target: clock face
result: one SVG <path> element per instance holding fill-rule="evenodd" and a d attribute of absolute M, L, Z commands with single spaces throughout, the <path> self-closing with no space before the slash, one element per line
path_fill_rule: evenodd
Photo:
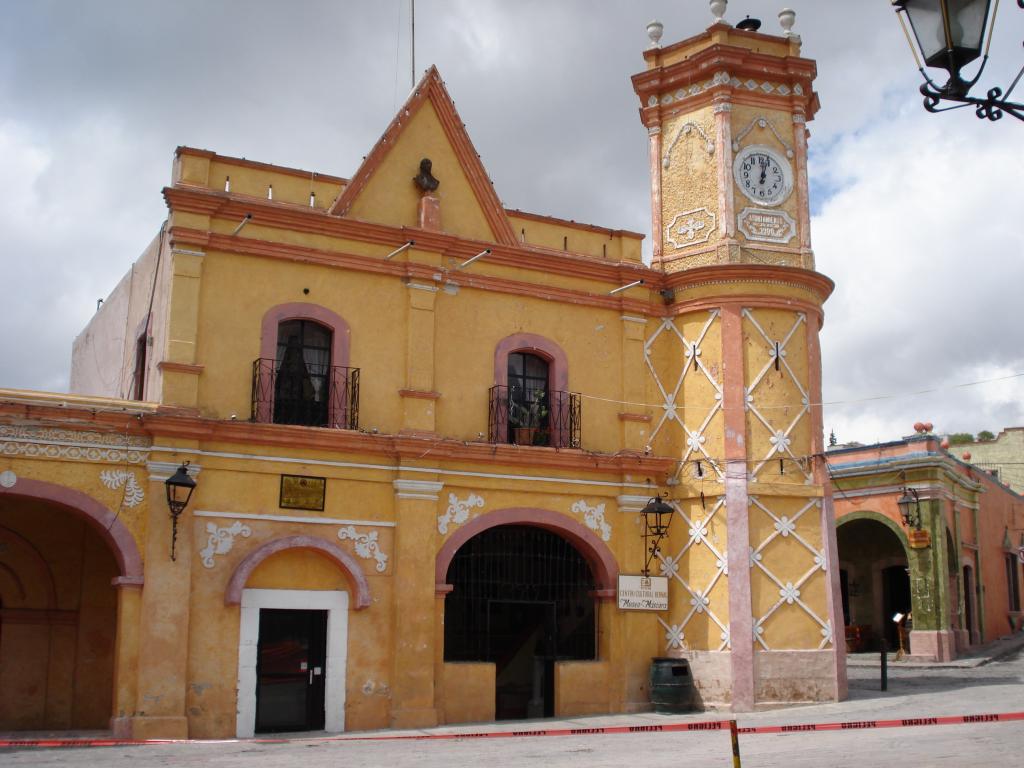
<path fill-rule="evenodd" d="M 788 198 L 792 191 L 793 185 L 792 169 L 788 161 L 771 147 L 753 145 L 744 148 L 737 154 L 734 164 L 734 178 L 741 191 L 754 203 L 766 206 L 777 206 Z"/>

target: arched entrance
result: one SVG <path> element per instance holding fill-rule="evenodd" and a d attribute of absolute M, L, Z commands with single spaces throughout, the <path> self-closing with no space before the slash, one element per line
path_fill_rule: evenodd
<path fill-rule="evenodd" d="M 594 660 L 597 655 L 596 639 L 595 578 L 586 559 L 569 541 L 552 531 L 528 525 L 510 524 L 488 528 L 463 543 L 455 553 L 446 571 L 446 581 L 452 588 L 445 601 L 444 640 L 444 661 L 483 661 L 495 664 L 495 715 L 499 720 L 554 716 L 554 664 L 560 660 Z"/>
<path fill-rule="evenodd" d="M 113 706 L 118 595 L 112 581 L 127 585 L 142 584 L 141 560 L 133 538 L 116 516 L 92 498 L 74 490 L 41 481 L 18 478 L 13 486 L 0 492 L 0 692 L 0 730 L 108 729 Z"/>
<path fill-rule="evenodd" d="M 839 558 L 842 567 L 841 584 L 848 647 L 851 652 L 878 651 L 882 639 L 887 640 L 890 650 L 900 647 L 897 627 L 891 618 L 898 613 L 906 615 L 911 612 L 911 594 L 907 552 L 897 525 L 884 516 L 871 513 L 860 513 L 855 516 L 845 516 L 837 522 L 837 539 Z"/>

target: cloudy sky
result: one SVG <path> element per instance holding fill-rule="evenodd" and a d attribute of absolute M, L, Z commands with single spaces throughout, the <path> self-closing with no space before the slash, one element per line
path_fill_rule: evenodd
<path fill-rule="evenodd" d="M 72 339 L 155 233 L 167 213 L 159 189 L 168 182 L 173 151 L 178 144 L 349 177 L 407 95 L 410 85 L 409 0 L 175 0 L 5 0 L 0 35 L 0 296 L 0 386 L 65 391 Z M 1022 199 L 1024 125 L 1010 117 L 992 125 L 967 110 L 931 116 L 920 107 L 917 73 L 888 0 L 787 0 L 795 9 L 806 56 L 817 59 L 822 110 L 811 125 L 813 233 L 818 268 L 837 282 L 823 333 L 825 401 L 827 425 L 843 441 L 875 442 L 908 434 L 914 421 L 932 421 L 938 431 L 970 431 L 1024 424 L 1024 378 L 1010 378 L 970 388 L 957 385 L 1024 373 L 1024 237 Z M 666 44 L 706 28 L 711 19 L 705 0 L 419 0 L 416 10 L 416 70 L 436 63 L 506 206 L 648 233 L 647 143 L 628 76 L 642 69 L 648 20 L 664 22 Z M 1024 12 L 1004 1 L 984 87 L 1007 84 L 1023 62 Z M 771 33 L 784 0 L 731 0 L 726 20 L 757 16 Z M 892 399 L 849 402 L 892 393 Z"/>

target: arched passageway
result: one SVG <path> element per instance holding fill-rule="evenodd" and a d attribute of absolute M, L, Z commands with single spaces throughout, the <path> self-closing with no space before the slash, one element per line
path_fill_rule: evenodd
<path fill-rule="evenodd" d="M 452 588 L 445 600 L 444 633 L 444 661 L 483 661 L 495 664 L 495 716 L 500 719 L 554 716 L 554 666 L 557 661 L 595 659 L 597 654 L 596 640 L 595 577 L 588 562 L 571 542 L 554 531 L 532 526 L 511 524 L 487 528 L 461 544 L 450 561 L 445 580 Z"/>
<path fill-rule="evenodd" d="M 138 551 L 115 552 L 110 545 L 110 531 L 97 530 L 95 517 L 47 499 L 6 493 L 0 496 L 0 730 L 108 729 L 113 707 L 114 652 L 117 621 L 117 593 L 111 581 L 122 574 L 123 561 L 136 568 Z"/>
<path fill-rule="evenodd" d="M 900 638 L 896 624 L 892 619 L 896 614 L 909 615 L 912 609 L 910 581 L 906 549 L 892 522 L 880 515 L 838 521 L 837 535 L 843 608 L 848 648 L 853 653 L 878 650 L 882 639 L 894 650 L 900 647 Z M 904 633 L 903 643 L 906 650 L 907 638 Z"/>

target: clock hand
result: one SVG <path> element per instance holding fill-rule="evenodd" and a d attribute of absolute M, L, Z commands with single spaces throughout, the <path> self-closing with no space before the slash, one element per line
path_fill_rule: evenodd
<path fill-rule="evenodd" d="M 759 162 L 761 169 L 761 173 L 760 177 L 759 184 L 764 185 L 766 178 L 766 172 L 768 163 L 767 158 L 761 158 Z"/>

